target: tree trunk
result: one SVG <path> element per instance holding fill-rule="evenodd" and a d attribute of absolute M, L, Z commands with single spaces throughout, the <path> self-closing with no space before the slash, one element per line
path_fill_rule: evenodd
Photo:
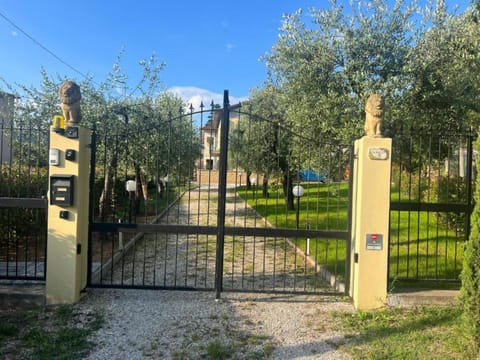
<path fill-rule="evenodd" d="M 268 198 L 269 197 L 268 186 L 268 174 L 264 174 L 262 186 L 262 193 L 264 198 Z"/>
<path fill-rule="evenodd" d="M 161 177 L 157 175 L 157 193 L 159 194 L 159 198 L 161 199 L 163 198 L 163 194 L 165 190 L 165 185 L 164 187 L 163 179 L 159 178 Z"/>
<path fill-rule="evenodd" d="M 135 173 L 136 189 L 135 193 L 134 206 L 134 215 L 138 215 L 140 211 L 140 201 L 143 194 L 142 178 L 140 165 L 138 163 L 134 163 Z"/>
<path fill-rule="evenodd" d="M 283 183 L 282 181 L 284 196 L 286 200 L 287 209 L 290 210 L 295 210 L 294 203 L 294 199 L 292 191 L 293 188 L 292 183 L 292 178 L 288 172 L 285 172 L 283 176 Z"/>
<path fill-rule="evenodd" d="M 252 173 L 252 172 L 247 170 L 246 173 L 246 189 L 249 190 L 250 190 L 252 185 L 251 182 L 250 177 Z"/>
<path fill-rule="evenodd" d="M 113 176 L 116 171 L 118 162 L 118 157 L 116 153 L 114 153 L 111 161 L 110 166 L 106 166 L 105 173 L 104 185 L 99 201 L 99 216 L 102 221 L 106 221 L 107 217 L 111 214 L 111 210 L 112 200 L 115 198 L 113 182 Z"/>
<path fill-rule="evenodd" d="M 147 202 L 148 198 L 148 185 L 147 181 L 146 176 L 144 173 L 140 173 L 141 185 L 144 201 Z"/>
<path fill-rule="evenodd" d="M 99 202 L 99 217 L 102 222 L 106 222 L 107 217 L 110 213 L 111 196 L 112 190 L 111 192 L 112 182 L 111 169 L 107 165 L 105 173 L 104 184 L 100 197 Z"/>

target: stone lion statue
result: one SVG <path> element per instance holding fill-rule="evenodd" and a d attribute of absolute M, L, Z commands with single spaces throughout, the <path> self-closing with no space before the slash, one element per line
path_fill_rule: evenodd
<path fill-rule="evenodd" d="M 79 123 L 81 119 L 80 103 L 81 97 L 80 87 L 76 83 L 72 81 L 66 80 L 61 85 L 59 91 L 59 95 L 61 103 L 61 107 L 65 120 L 65 125 L 73 125 Z"/>
<path fill-rule="evenodd" d="M 366 109 L 365 132 L 367 136 L 378 137 L 382 137 L 381 129 L 381 125 L 383 117 L 384 111 L 384 101 L 381 95 L 375 93 L 370 96 L 367 100 L 366 105 Z"/>

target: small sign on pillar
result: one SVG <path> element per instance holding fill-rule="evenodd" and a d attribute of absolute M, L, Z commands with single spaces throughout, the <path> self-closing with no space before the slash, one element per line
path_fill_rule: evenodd
<path fill-rule="evenodd" d="M 378 234 L 374 233 L 376 234 L 367 234 L 366 237 L 366 250 L 382 250 L 383 248 L 383 234 Z"/>

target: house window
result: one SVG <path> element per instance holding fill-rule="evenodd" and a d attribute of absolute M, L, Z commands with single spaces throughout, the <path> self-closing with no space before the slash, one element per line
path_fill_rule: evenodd
<path fill-rule="evenodd" d="M 213 168 L 213 160 L 211 159 L 206 159 L 206 169 L 208 170 L 212 170 Z"/>
<path fill-rule="evenodd" d="M 208 147 L 210 154 L 213 151 L 214 147 L 214 138 L 212 137 L 207 137 L 207 141 Z"/>

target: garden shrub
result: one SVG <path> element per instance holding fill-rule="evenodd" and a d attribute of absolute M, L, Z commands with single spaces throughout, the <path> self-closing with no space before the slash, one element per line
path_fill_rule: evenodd
<path fill-rule="evenodd" d="M 114 218 L 121 217 L 119 214 L 113 214 L 113 206 L 115 203 L 115 209 L 118 211 L 120 208 L 125 207 L 125 202 L 126 204 L 128 198 L 128 194 L 125 189 L 125 180 L 117 177 L 113 180 L 114 182 L 113 187 L 113 197 L 109 200 L 111 201 L 108 212 L 107 216 L 113 216 Z M 94 190 L 94 202 L 93 207 L 94 211 L 94 215 L 96 218 L 99 214 L 99 203 L 102 192 L 103 191 L 105 178 L 104 177 L 100 177 L 95 179 Z M 116 219 L 111 219 L 114 221 Z"/>
<path fill-rule="evenodd" d="M 40 198 L 46 196 L 48 188 L 47 177 L 47 169 L 43 168 L 38 170 L 33 170 L 27 167 L 7 166 L 3 166 L 0 175 L 0 197 L 31 198 Z"/>
<path fill-rule="evenodd" d="M 398 166 L 394 166 L 392 169 L 392 190 L 399 192 L 400 200 L 403 201 L 407 201 L 416 202 L 424 200 L 427 197 L 429 185 L 426 179 L 419 176 L 416 172 L 412 173 L 405 170 L 404 171 L 400 171 Z"/>
<path fill-rule="evenodd" d="M 29 167 L 4 166 L 0 175 L 0 197 L 27 198 L 39 198 L 46 197 L 48 188 L 47 179 L 47 170 L 43 168 L 34 172 Z M 2 208 L 0 212 L 0 237 L 3 247 L 5 243 L 17 238 L 22 237 L 36 236 L 43 233 L 46 229 L 46 209 L 20 208 Z"/>
<path fill-rule="evenodd" d="M 472 340 L 475 344 L 476 349 L 480 349 L 480 185 L 479 187 L 480 177 L 477 177 L 477 184 L 475 192 L 475 206 L 471 218 L 471 227 L 469 239 L 466 245 L 463 260 L 463 266 L 461 276 L 462 285 L 460 298 L 463 305 L 463 317 L 464 331 Z M 477 139 L 476 150 L 480 149 L 479 141 Z M 477 159 L 477 169 L 480 163 Z"/>
<path fill-rule="evenodd" d="M 465 178 L 457 175 L 447 175 L 430 174 L 430 176 L 419 176 L 418 172 L 412 173 L 405 171 L 400 172 L 398 166 L 392 167 L 392 192 L 396 192 L 402 201 L 451 204 L 467 204 L 467 188 Z M 466 217 L 465 213 L 444 212 L 434 213 L 440 224 L 456 231 L 464 234 Z"/>
<path fill-rule="evenodd" d="M 451 175 L 449 176 L 439 176 L 433 183 L 433 195 L 431 199 L 432 202 L 454 204 L 467 204 L 467 187 L 465 178 L 455 175 Z M 466 213 L 457 213 L 449 212 L 447 213 L 436 213 L 436 216 L 440 224 L 450 229 L 454 229 L 460 233 L 465 233 L 465 227 Z"/>

